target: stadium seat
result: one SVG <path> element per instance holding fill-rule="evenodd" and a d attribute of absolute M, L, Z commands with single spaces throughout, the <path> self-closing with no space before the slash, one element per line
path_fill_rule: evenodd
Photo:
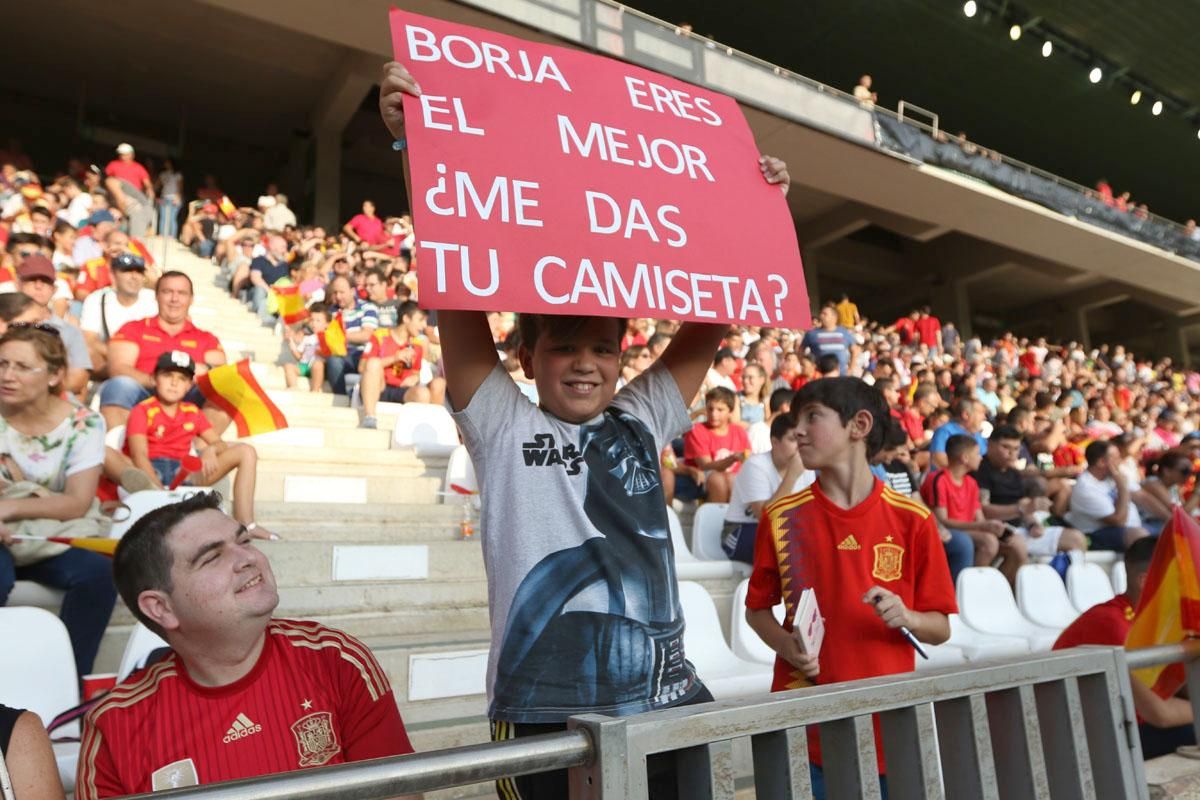
<path fill-rule="evenodd" d="M 746 661 L 774 665 L 776 654 L 757 634 L 750 626 L 745 617 L 745 601 L 748 589 L 749 580 L 745 579 L 739 583 L 733 598 L 730 626 L 731 648 L 735 656 Z M 781 602 L 772 609 L 776 619 L 782 624 L 785 612 L 785 605 Z"/>
<path fill-rule="evenodd" d="M 1115 594 L 1124 594 L 1127 590 L 1127 574 L 1125 565 L 1123 561 L 1117 561 L 1112 566 L 1110 575 L 1112 587 Z"/>
<path fill-rule="evenodd" d="M 1103 567 L 1093 563 L 1072 564 L 1068 569 L 1066 579 L 1067 593 L 1075 609 L 1081 613 L 1096 605 L 1110 600 L 1114 595 L 1113 586 Z"/>
<path fill-rule="evenodd" d="M 135 626 L 127 641 L 117 674 L 118 682 L 124 681 L 133 672 L 143 667 L 148 656 L 155 650 L 169 646 L 163 639 L 139 622 Z"/>
<path fill-rule="evenodd" d="M 417 455 L 450 455 L 460 444 L 458 430 L 450 414 L 444 407 L 430 404 L 413 403 L 402 405 L 396 417 L 392 440 L 392 449 L 415 448 Z"/>
<path fill-rule="evenodd" d="M 668 506 L 667 510 L 671 540 L 674 553 L 677 580 L 696 580 L 732 578 L 742 575 L 742 569 L 748 566 L 726 560 L 722 562 L 701 560 L 696 558 L 689 549 L 684 538 L 682 525 L 675 510 Z"/>
<path fill-rule="evenodd" d="M 918 671 L 960 665 L 966 661 L 964 650 L 956 645 L 948 642 L 941 645 L 922 644 L 923 648 L 929 656 L 928 660 L 917 654 L 915 661 L 915 670 Z"/>
<path fill-rule="evenodd" d="M 172 503 L 179 502 L 197 491 L 193 488 L 181 488 L 176 490 L 148 490 L 128 495 L 121 501 L 128 510 L 121 509 L 114 515 L 112 528 L 109 534 L 111 538 L 120 538 L 143 516 L 153 510 Z"/>
<path fill-rule="evenodd" d="M 959 647 L 968 663 L 1028 653 L 1030 649 L 1028 640 L 1022 637 L 983 634 L 967 626 L 958 614 L 950 614 L 949 619 L 951 634 L 947 643 Z"/>
<path fill-rule="evenodd" d="M 690 581 L 679 581 L 680 601 L 685 621 L 684 647 L 689 661 L 695 666 L 698 675 L 716 699 L 721 699 L 769 693 L 774 669 L 768 665 L 744 660 L 736 656 L 725 642 L 715 605 L 705 589 L 700 584 Z"/>
<path fill-rule="evenodd" d="M 1002 573 L 992 567 L 971 567 L 960 572 L 957 583 L 957 597 L 962 621 L 980 633 L 1020 637 L 1028 641 L 1030 651 L 1040 652 L 1049 650 L 1058 636 L 1059 630 L 1041 626 L 1029 621 L 1021 615 L 1009 585 Z"/>
<path fill-rule="evenodd" d="M 479 503 L 479 495 L 471 496 L 459 494 L 451 486 L 457 486 L 476 493 L 480 490 L 470 457 L 464 445 L 458 445 L 451 454 L 447 466 L 445 479 L 443 485 L 442 503 L 447 504 L 461 504 L 470 500 L 478 509 Z"/>
<path fill-rule="evenodd" d="M 7 600 L 7 605 L 11 607 L 26 606 L 41 608 L 57 614 L 61 606 L 65 593 L 64 591 L 26 580 L 17 580 Z"/>
<path fill-rule="evenodd" d="M 0 648 L 0 703 L 34 711 L 47 726 L 59 714 L 80 704 L 79 686 L 72 647 L 65 627 L 55 615 L 42 609 L 10 606 L 0 608 L 0 640 L 7 645 Z M 61 779 L 68 794 L 73 791 L 79 746 L 78 741 L 55 743 L 53 747 Z M 79 723 L 76 719 L 55 731 L 55 737 L 77 739 L 80 735 Z"/>
<path fill-rule="evenodd" d="M 721 535 L 728 506 L 728 503 L 704 503 L 697 508 L 693 521 L 692 547 L 695 555 L 701 560 L 728 561 L 728 557 L 721 547 Z"/>
<path fill-rule="evenodd" d="M 1023 616 L 1038 625 L 1059 630 L 1064 629 L 1079 616 L 1079 612 L 1070 601 L 1062 579 L 1056 570 L 1048 565 L 1026 564 L 1018 570 L 1016 585 L 1017 604 Z"/>

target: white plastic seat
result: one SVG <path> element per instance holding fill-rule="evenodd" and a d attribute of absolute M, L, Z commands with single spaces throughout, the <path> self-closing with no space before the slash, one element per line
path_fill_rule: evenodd
<path fill-rule="evenodd" d="M 129 509 L 119 509 L 114 516 L 113 525 L 109 534 L 111 538 L 122 538 L 139 519 L 151 511 L 173 503 L 179 502 L 196 492 L 197 488 L 182 487 L 176 490 L 152 490 L 142 491 L 127 495 L 121 502 Z"/>
<path fill-rule="evenodd" d="M 118 683 L 124 680 L 131 674 L 145 665 L 146 658 L 155 650 L 169 646 L 163 639 L 139 622 L 135 626 L 127 641 L 117 674 Z"/>
<path fill-rule="evenodd" d="M 915 670 L 920 671 L 964 664 L 966 660 L 964 649 L 948 642 L 941 645 L 921 644 L 923 648 L 929 656 L 928 660 L 917 654 L 915 658 Z"/>
<path fill-rule="evenodd" d="M 65 626 L 55 615 L 41 608 L 0 607 L 0 640 L 7 645 L 0 648 L 0 703 L 33 711 L 46 726 L 59 714 L 79 704 L 80 698 L 73 651 Z M 73 791 L 79 745 L 77 741 L 55 743 L 53 747 L 61 779 L 68 794 Z M 79 721 L 74 721 L 53 732 L 56 738 L 78 738 L 80 733 Z"/>
<path fill-rule="evenodd" d="M 1039 652 L 1050 650 L 1060 631 L 1035 624 L 1022 616 L 1006 579 L 998 570 L 990 567 L 972 567 L 961 570 L 957 583 L 957 597 L 962 620 L 968 626 L 982 633 L 1006 636 L 1016 636 L 1028 640 L 1030 651 Z"/>
<path fill-rule="evenodd" d="M 1052 566 L 1038 564 L 1026 564 L 1018 570 L 1016 585 L 1016 595 L 1018 606 L 1023 616 L 1032 622 L 1047 628 L 1064 629 L 1078 617 L 1080 613 L 1071 602 L 1062 579 Z"/>
<path fill-rule="evenodd" d="M 1127 574 L 1125 565 L 1123 560 L 1115 562 L 1112 566 L 1110 575 L 1112 587 L 1115 594 L 1124 594 L 1127 590 Z"/>
<path fill-rule="evenodd" d="M 728 507 L 728 503 L 704 503 L 698 507 L 693 519 L 692 536 L 693 553 L 701 560 L 729 560 L 721 546 L 721 534 L 725 524 L 725 517 Z"/>
<path fill-rule="evenodd" d="M 57 614 L 61 607 L 62 601 L 65 595 L 65 591 L 26 580 L 17 580 L 7 600 L 7 605 L 12 607 L 23 606 L 29 606 L 44 609 Z"/>
<path fill-rule="evenodd" d="M 414 448 L 418 455 L 450 455 L 460 444 L 458 429 L 449 412 L 442 406 L 423 403 L 409 403 L 401 406 L 396 416 L 392 439 L 392 449 Z"/>
<path fill-rule="evenodd" d="M 1113 586 L 1103 567 L 1096 563 L 1073 564 L 1068 568 L 1066 586 L 1068 595 L 1073 606 L 1081 613 L 1098 604 L 1106 602 L 1114 597 Z"/>
<path fill-rule="evenodd" d="M 745 617 L 745 601 L 748 590 L 749 580 L 745 579 L 739 583 L 734 595 L 730 623 L 730 632 L 731 648 L 735 656 L 744 660 L 766 664 L 775 665 L 776 653 L 757 634 L 750 626 Z M 771 609 L 777 621 L 782 625 L 785 613 L 785 605 L 781 602 Z"/>
<path fill-rule="evenodd" d="M 966 661 L 974 662 L 1025 654 L 1030 651 L 1029 641 L 1023 637 L 983 634 L 967 626 L 958 614 L 950 614 L 949 619 L 951 634 L 947 644 L 953 645 L 961 650 Z"/>
<path fill-rule="evenodd" d="M 769 693 L 774 669 L 770 665 L 744 660 L 736 656 L 725 642 L 715 604 L 701 585 L 691 581 L 679 581 L 680 603 L 685 620 L 684 646 L 686 656 L 695 667 L 698 675 L 715 698 L 720 699 Z"/>
<path fill-rule="evenodd" d="M 743 573 L 739 570 L 747 565 L 729 561 L 704 561 L 696 558 L 689 549 L 684 538 L 682 525 L 675 510 L 668 506 L 667 510 L 671 540 L 674 553 L 676 576 L 678 580 L 700 580 L 730 578 L 737 577 Z"/>

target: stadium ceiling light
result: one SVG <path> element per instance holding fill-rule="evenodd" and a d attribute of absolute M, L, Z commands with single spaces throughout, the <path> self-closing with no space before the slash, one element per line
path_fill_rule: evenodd
<path fill-rule="evenodd" d="M 1142 97 L 1142 93 L 1140 89 L 1136 89 L 1131 95 L 1130 100 L 1130 105 L 1137 105 L 1140 101 Z"/>
<path fill-rule="evenodd" d="M 976 0 L 967 0 L 963 6 L 963 12 L 967 18 L 974 18 L 978 10 Z"/>
<path fill-rule="evenodd" d="M 1021 38 L 1022 33 L 1022 29 L 1020 25 L 1015 24 L 1010 27 L 1009 34 L 1010 39 L 1015 42 Z"/>
<path fill-rule="evenodd" d="M 1097 66 L 1098 67 L 1093 67 L 1089 74 L 1089 81 L 1094 84 L 1098 84 L 1102 80 L 1103 74 L 1101 68 Z"/>
<path fill-rule="evenodd" d="M 1197 138 L 1200 139 L 1200 130 L 1198 130 L 1197 134 Z"/>
<path fill-rule="evenodd" d="M 1044 42 L 1041 50 L 1042 56 L 1046 58 L 1050 57 L 1053 51 L 1053 46 L 1052 41 L 1048 40 Z"/>
<path fill-rule="evenodd" d="M 1160 100 L 1156 100 L 1151 109 L 1154 116 L 1158 116 L 1162 113 L 1163 109 L 1163 102 Z"/>

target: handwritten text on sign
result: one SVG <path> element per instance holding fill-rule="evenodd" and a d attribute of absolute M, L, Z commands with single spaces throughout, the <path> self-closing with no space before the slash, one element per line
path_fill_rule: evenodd
<path fill-rule="evenodd" d="M 424 94 L 404 99 L 423 303 L 429 307 L 672 318 L 798 327 L 809 324 L 808 302 L 794 229 L 782 192 L 762 180 L 754 138 L 737 104 L 729 98 L 615 60 L 393 10 L 391 20 L 395 58 L 409 68 Z"/>

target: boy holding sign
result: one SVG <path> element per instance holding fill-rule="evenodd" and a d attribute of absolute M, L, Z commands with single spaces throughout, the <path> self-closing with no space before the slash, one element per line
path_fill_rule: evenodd
<path fill-rule="evenodd" d="M 569 716 L 590 712 L 625 715 L 712 699 L 683 653 L 683 626 L 658 460 L 662 445 L 691 427 L 685 400 L 694 396 L 728 327 L 724 325 L 685 323 L 657 363 L 617 393 L 621 337 L 626 325 L 619 317 L 521 315 L 519 360 L 525 373 L 536 382 L 541 406 L 532 406 L 498 362 L 485 312 L 440 310 L 439 317 L 448 400 L 472 458 L 484 500 L 481 514 L 492 629 L 488 682 L 489 710 L 495 740 L 562 731 Z M 381 116 L 397 140 L 404 135 L 402 95 L 420 95 L 414 79 L 403 66 L 394 62 L 386 66 L 380 92 Z M 568 795 L 565 771 L 501 781 L 502 797 L 561 798 Z M 651 797 L 677 797 L 672 758 L 668 755 L 649 759 Z M 761 158 L 763 179 L 787 192 L 789 178 L 783 161 Z"/>

